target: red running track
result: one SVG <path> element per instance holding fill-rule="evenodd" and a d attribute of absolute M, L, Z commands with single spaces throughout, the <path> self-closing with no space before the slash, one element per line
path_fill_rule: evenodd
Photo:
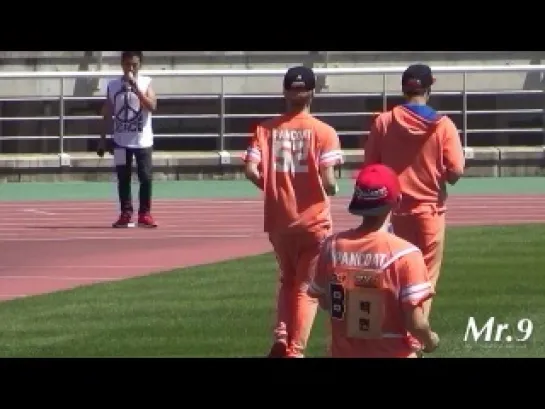
<path fill-rule="evenodd" d="M 0 202 L 0 300 L 49 292 L 98 282 L 116 280 L 177 268 L 221 261 L 270 251 L 270 246 L 262 230 L 262 206 L 259 200 L 200 200 L 159 200 L 154 203 L 154 214 L 159 224 L 158 229 L 112 229 L 110 225 L 116 215 L 115 203 L 105 201 L 19 202 Z M 545 221 L 545 195 L 521 196 L 461 196 L 449 198 L 448 225 L 476 225 L 540 223 Z M 336 230 L 352 227 L 358 219 L 345 212 L 347 198 L 336 198 L 333 202 L 333 216 Z"/>

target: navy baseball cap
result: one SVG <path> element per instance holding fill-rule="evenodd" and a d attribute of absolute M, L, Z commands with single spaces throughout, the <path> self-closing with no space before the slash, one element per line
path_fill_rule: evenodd
<path fill-rule="evenodd" d="M 427 65 L 423 64 L 413 64 L 406 69 L 402 75 L 402 87 L 404 91 L 414 91 L 426 89 L 430 88 L 435 82 L 435 78 L 433 76 L 431 68 Z"/>
<path fill-rule="evenodd" d="M 296 66 L 296 67 L 289 68 L 284 77 L 283 85 L 285 90 L 291 90 L 310 91 L 315 89 L 316 84 L 316 80 L 315 75 L 312 69 L 304 66 Z"/>

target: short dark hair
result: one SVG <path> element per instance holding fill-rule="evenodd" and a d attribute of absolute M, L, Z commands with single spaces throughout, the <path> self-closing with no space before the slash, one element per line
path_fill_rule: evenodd
<path fill-rule="evenodd" d="M 424 96 L 430 93 L 431 93 L 431 87 L 429 88 L 421 89 L 417 90 L 403 91 L 403 95 L 410 98 L 418 96 Z"/>
<path fill-rule="evenodd" d="M 126 60 L 125 59 L 134 57 L 137 56 L 142 63 L 143 58 L 143 54 L 142 51 L 122 51 L 121 58 L 122 61 Z"/>

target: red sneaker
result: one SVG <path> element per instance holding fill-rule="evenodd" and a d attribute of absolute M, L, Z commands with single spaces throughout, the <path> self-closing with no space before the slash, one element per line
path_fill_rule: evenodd
<path fill-rule="evenodd" d="M 114 228 L 125 228 L 130 227 L 130 226 L 132 222 L 132 214 L 129 212 L 122 212 L 118 219 L 112 226 Z"/>
<path fill-rule="evenodd" d="M 154 220 L 150 213 L 144 213 L 139 215 L 138 220 L 138 226 L 140 227 L 153 228 L 157 227 L 157 225 Z"/>
<path fill-rule="evenodd" d="M 304 355 L 300 348 L 298 348 L 293 345 L 292 345 L 288 347 L 285 358 L 304 358 Z"/>

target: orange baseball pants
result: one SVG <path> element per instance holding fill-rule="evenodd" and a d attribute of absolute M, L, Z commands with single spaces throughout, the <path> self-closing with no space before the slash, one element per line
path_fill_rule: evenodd
<path fill-rule="evenodd" d="M 443 258 L 445 235 L 445 211 L 436 212 L 432 211 L 416 214 L 411 214 L 393 215 L 392 220 L 393 231 L 398 236 L 410 242 L 416 246 L 422 251 L 425 263 L 427 267 L 431 283 L 436 288 L 440 273 Z M 425 316 L 428 318 L 431 306 L 431 299 L 423 305 Z"/>
<path fill-rule="evenodd" d="M 276 321 L 274 331 L 274 342 L 285 342 L 291 355 L 302 357 L 304 353 L 311 331 L 317 311 L 318 303 L 316 299 L 309 296 L 307 291 L 314 274 L 322 240 L 329 234 L 329 230 L 315 233 L 279 234 L 270 234 L 269 239 L 275 252 L 280 272 L 277 300 Z"/>

